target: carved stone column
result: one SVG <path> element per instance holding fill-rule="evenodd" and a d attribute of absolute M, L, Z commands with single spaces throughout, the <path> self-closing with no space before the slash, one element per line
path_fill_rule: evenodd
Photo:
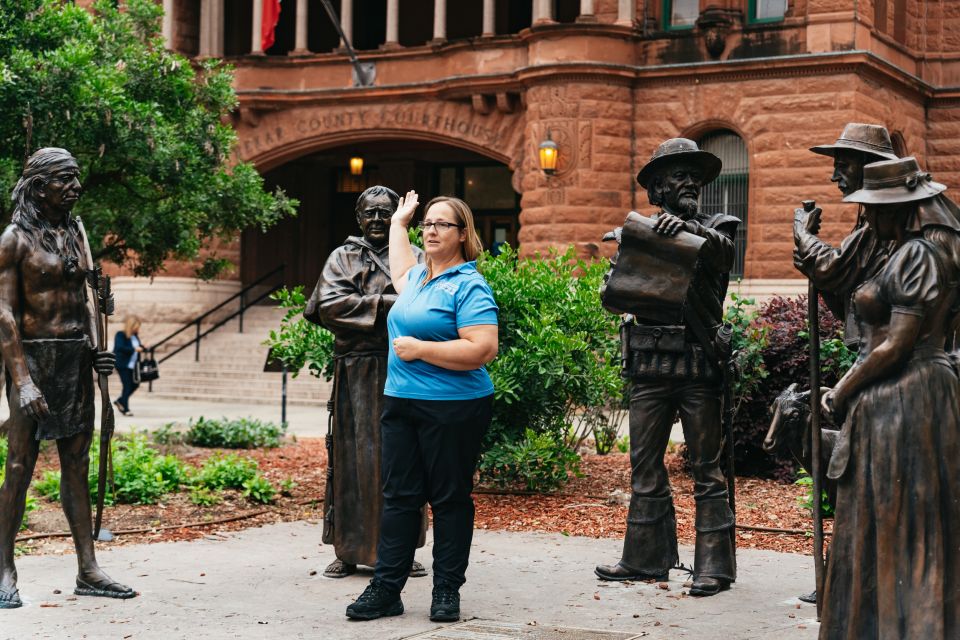
<path fill-rule="evenodd" d="M 434 0 L 434 15 L 433 42 L 441 42 L 446 41 L 446 15 L 447 5 L 446 0 Z"/>
<path fill-rule="evenodd" d="M 263 4 L 262 0 L 252 0 L 253 10 L 251 41 L 251 54 L 256 55 L 263 55 L 262 40 L 262 30 Z"/>
<path fill-rule="evenodd" d="M 164 13 L 162 21 L 162 34 L 166 48 L 171 50 L 174 48 L 173 43 L 174 11 L 174 0 L 163 0 L 163 7 Z"/>
<path fill-rule="evenodd" d="M 387 10 L 386 41 L 384 45 L 387 48 L 399 46 L 399 0 L 387 0 Z"/>
<path fill-rule="evenodd" d="M 199 57 L 218 57 L 223 55 L 224 30 L 223 17 L 224 19 L 223 0 L 201 0 L 200 40 L 199 45 Z"/>
<path fill-rule="evenodd" d="M 618 5 L 618 15 L 617 24 L 629 25 L 633 25 L 634 23 L 636 12 L 636 0 L 619 0 Z"/>
<path fill-rule="evenodd" d="M 492 36 L 496 34 L 495 21 L 495 0 L 484 0 L 483 11 L 483 23 L 482 36 Z"/>
<path fill-rule="evenodd" d="M 341 0 L 341 15 L 340 17 L 341 27 L 346 37 L 349 39 L 351 46 L 353 46 L 353 0 Z"/>
<path fill-rule="evenodd" d="M 553 0 L 533 0 L 532 24 L 536 24 L 539 22 L 550 22 L 554 21 L 554 13 Z"/>
<path fill-rule="evenodd" d="M 295 48 L 288 54 L 295 56 L 309 55 L 308 42 L 308 0 L 297 0 L 296 11 Z"/>

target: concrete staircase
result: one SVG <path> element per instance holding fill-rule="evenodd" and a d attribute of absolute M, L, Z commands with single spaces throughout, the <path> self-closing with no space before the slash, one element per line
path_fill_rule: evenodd
<path fill-rule="evenodd" d="M 200 344 L 200 361 L 195 361 L 193 344 L 160 365 L 160 379 L 154 382 L 151 397 L 174 400 L 185 400 L 240 404 L 280 404 L 282 373 L 264 373 L 263 369 L 268 349 L 262 343 L 267 339 L 270 330 L 278 328 L 284 313 L 279 307 L 260 305 L 244 312 L 243 333 L 239 333 L 238 317 L 232 320 L 203 339 Z M 311 376 L 305 368 L 297 378 L 288 377 L 288 404 L 304 406 L 324 406 L 330 395 L 330 383 Z M 145 322 L 139 333 L 147 345 L 168 335 L 180 326 Z M 188 329 L 174 340 L 178 346 L 195 336 L 195 329 Z M 168 344 L 161 347 L 157 354 L 158 360 L 176 347 Z M 147 394 L 145 384 L 138 393 Z"/>

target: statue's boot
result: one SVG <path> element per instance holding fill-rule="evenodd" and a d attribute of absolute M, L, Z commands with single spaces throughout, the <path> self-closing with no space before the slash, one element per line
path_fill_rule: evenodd
<path fill-rule="evenodd" d="M 595 573 L 600 579 L 613 581 L 636 580 L 655 580 L 664 581 L 668 579 L 669 571 L 678 561 L 675 514 L 671 497 L 661 498 L 644 498 L 634 495 L 631 501 L 627 521 L 627 528 L 621 560 L 614 565 L 600 565 L 595 568 Z"/>
<path fill-rule="evenodd" d="M 697 533 L 695 548 L 694 570 L 693 581 L 689 593 L 693 596 L 711 596 L 728 589 L 736 578 L 736 564 L 732 537 L 734 533 L 734 516 L 725 497 L 697 500 L 695 525 Z"/>
<path fill-rule="evenodd" d="M 19 595 L 19 590 L 14 586 L 7 588 L 0 588 L 0 609 L 13 609 L 22 607 L 23 603 Z"/>
<path fill-rule="evenodd" d="M 424 577 L 428 575 L 427 571 L 423 565 L 417 561 L 414 560 L 412 564 L 410 572 L 408 577 Z"/>
<path fill-rule="evenodd" d="M 331 578 L 342 578 L 357 572 L 357 565 L 344 562 L 338 558 L 327 566 L 323 573 L 323 576 Z"/>

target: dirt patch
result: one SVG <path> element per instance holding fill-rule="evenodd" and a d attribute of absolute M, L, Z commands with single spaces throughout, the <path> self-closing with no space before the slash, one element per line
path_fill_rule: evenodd
<path fill-rule="evenodd" d="M 295 484 L 272 505 L 257 505 L 236 492 L 224 492 L 223 503 L 206 507 L 193 505 L 186 493 L 171 494 L 157 505 L 119 505 L 106 508 L 105 526 L 114 531 L 148 529 L 142 533 L 118 535 L 114 542 L 101 544 L 106 547 L 123 545 L 196 539 L 275 522 L 303 520 L 321 522 L 322 506 L 327 456 L 322 439 L 301 439 L 276 449 L 236 452 L 256 459 L 264 475 L 277 487 L 287 479 Z M 540 531 L 592 537 L 620 538 L 624 535 L 630 487 L 630 471 L 628 455 L 616 453 L 605 456 L 586 455 L 582 463 L 583 477 L 573 479 L 558 495 L 493 494 L 488 487 L 479 487 L 475 496 L 477 529 L 517 531 Z M 812 525 L 809 514 L 796 503 L 805 491 L 800 487 L 752 478 L 737 479 L 738 523 L 773 528 L 809 530 Z M 688 544 L 694 542 L 694 517 L 693 482 L 676 453 L 667 453 L 667 465 L 674 494 L 680 542 Z M 737 544 L 741 547 L 810 554 L 813 540 L 805 536 L 739 530 Z M 23 535 L 66 529 L 59 504 L 40 500 L 41 509 L 31 514 L 30 527 Z M 70 538 L 49 538 L 25 542 L 22 550 L 32 553 L 57 553 L 73 551 Z M 215 451 L 181 446 L 169 450 L 197 467 Z M 58 468 L 55 448 L 49 446 L 42 452 L 37 471 Z M 253 517 L 182 529 L 184 523 L 202 523 L 243 516 L 255 512 Z"/>

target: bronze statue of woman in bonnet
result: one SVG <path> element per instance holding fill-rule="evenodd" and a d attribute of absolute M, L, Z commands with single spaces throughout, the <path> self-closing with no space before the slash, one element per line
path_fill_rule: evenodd
<path fill-rule="evenodd" d="M 854 314 L 859 325 L 860 345 L 858 360 L 838 384 L 823 396 L 823 408 L 844 422 L 826 475 L 838 480 L 836 518 L 826 580 L 820 640 L 864 640 L 895 638 L 952 640 L 960 637 L 960 385 L 955 364 L 944 348 L 956 325 L 960 272 L 960 210 L 942 194 L 946 187 L 937 183 L 910 157 L 870 164 L 864 168 L 863 188 L 847 196 L 844 201 L 864 204 L 867 222 L 881 241 L 892 243 L 892 254 L 883 269 L 859 286 L 853 294 Z"/>

